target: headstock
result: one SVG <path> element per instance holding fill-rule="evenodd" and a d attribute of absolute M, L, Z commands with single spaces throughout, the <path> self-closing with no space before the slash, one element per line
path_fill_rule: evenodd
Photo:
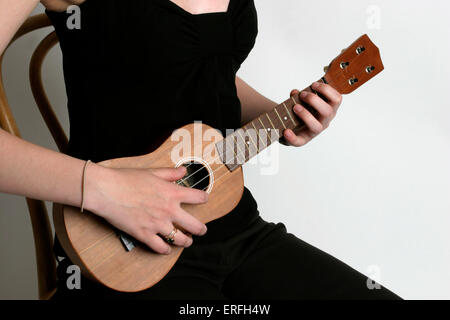
<path fill-rule="evenodd" d="M 384 68 L 380 55 L 379 49 L 372 42 L 367 35 L 364 35 L 359 38 L 332 61 L 330 65 L 326 69 L 326 73 L 324 77 L 325 81 L 342 94 L 347 94 L 352 92 L 382 71 Z"/>

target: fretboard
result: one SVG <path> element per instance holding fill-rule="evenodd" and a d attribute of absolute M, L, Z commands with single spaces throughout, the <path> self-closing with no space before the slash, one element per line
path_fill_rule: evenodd
<path fill-rule="evenodd" d="M 295 105 L 300 103 L 298 96 L 294 96 L 280 104 L 270 111 L 261 115 L 241 128 L 230 134 L 223 140 L 215 145 L 222 161 L 231 172 L 244 164 L 269 146 L 273 143 L 280 140 L 283 136 L 284 129 L 297 129 L 303 126 L 304 122 L 295 115 L 293 108 Z M 309 106 L 304 106 L 315 115 L 316 111 Z M 311 88 L 308 88 L 303 91 L 313 92 Z M 324 79 L 319 81 L 325 81 Z"/>

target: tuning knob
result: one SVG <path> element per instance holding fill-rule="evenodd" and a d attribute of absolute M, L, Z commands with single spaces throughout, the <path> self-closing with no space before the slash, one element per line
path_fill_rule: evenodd
<path fill-rule="evenodd" d="M 327 73 L 329 69 L 329 66 L 325 66 L 323 69 L 324 73 Z M 345 52 L 346 50 L 347 49 L 342 49 L 341 52 L 341 54 Z"/>

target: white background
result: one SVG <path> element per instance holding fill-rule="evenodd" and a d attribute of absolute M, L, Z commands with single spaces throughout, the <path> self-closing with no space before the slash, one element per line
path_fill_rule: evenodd
<path fill-rule="evenodd" d="M 350 96 L 346 96 L 337 117 L 327 131 L 303 148 L 280 147 L 279 169 L 276 175 L 261 175 L 264 165 L 245 165 L 246 185 L 253 193 L 259 204 L 260 213 L 266 220 L 285 223 L 291 233 L 340 259 L 366 275 L 378 278 L 387 287 L 406 299 L 449 299 L 450 271 L 449 230 L 450 222 L 450 134 L 449 61 L 450 54 L 448 14 L 450 7 L 449 1 L 382 1 L 350 0 L 332 1 L 256 0 L 259 17 L 259 36 L 254 50 L 238 74 L 262 93 L 276 101 L 284 101 L 292 88 L 302 89 L 322 76 L 322 67 L 359 36 L 366 32 L 381 50 L 385 71 Z M 24 198 L 0 194 L 0 298 L 37 299 L 36 267 L 31 227 Z M 27 65 L 31 52 L 48 29 L 26 37 L 14 44 L 6 55 L 4 73 L 9 98 L 24 138 L 41 145 L 56 149 L 35 107 L 27 81 Z M 45 81 L 52 101 L 66 128 L 68 124 L 59 48 L 52 51 L 45 65 Z"/>

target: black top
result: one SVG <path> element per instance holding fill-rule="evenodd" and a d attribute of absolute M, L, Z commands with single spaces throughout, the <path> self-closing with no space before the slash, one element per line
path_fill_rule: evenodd
<path fill-rule="evenodd" d="M 67 92 L 70 127 L 69 155 L 79 158 L 96 162 L 119 157 L 142 155 L 154 150 L 173 130 L 195 121 L 200 121 L 225 133 L 225 129 L 235 129 L 241 126 L 241 105 L 236 92 L 235 79 L 236 73 L 254 45 L 257 34 L 257 16 L 253 0 L 231 0 L 227 12 L 193 15 L 169 0 L 87 0 L 81 6 L 81 29 L 68 29 L 67 22 L 73 13 L 46 11 L 56 30 L 63 55 L 63 67 Z M 200 238 L 219 240 L 240 232 L 257 216 L 256 202 L 246 188 L 238 207 L 229 214 L 208 224 L 208 235 Z"/>

